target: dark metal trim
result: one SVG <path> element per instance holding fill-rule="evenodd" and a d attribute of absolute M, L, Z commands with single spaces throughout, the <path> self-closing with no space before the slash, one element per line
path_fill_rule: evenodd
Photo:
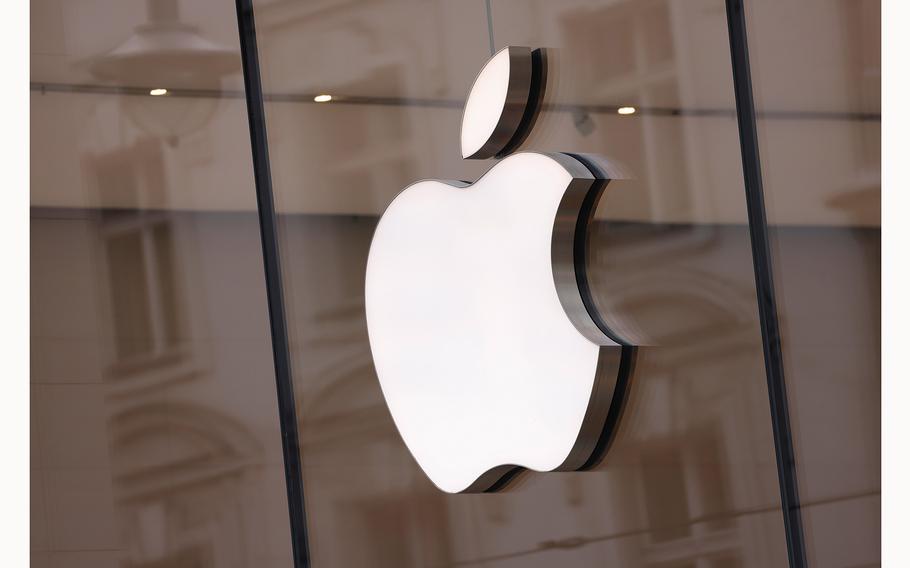
<path fill-rule="evenodd" d="M 547 55 L 545 49 L 538 48 L 531 51 L 531 77 L 529 89 L 529 94 L 522 118 L 512 137 L 506 145 L 496 154 L 496 158 L 503 158 L 513 153 L 526 141 L 538 119 L 543 103 L 546 92 L 547 80 Z"/>
<path fill-rule="evenodd" d="M 617 379 L 614 389 L 613 395 L 604 425 L 590 457 L 577 471 L 584 471 L 591 470 L 602 463 L 616 438 L 619 427 L 619 423 L 627 405 L 630 384 L 633 378 L 635 365 L 638 355 L 638 347 L 623 345 L 621 349 L 619 368 L 617 374 Z"/>
<path fill-rule="evenodd" d="M 780 327 L 774 289 L 769 237 L 764 201 L 760 161 L 743 0 L 726 0 L 726 8 L 738 126 L 739 130 L 746 200 L 764 358 L 783 515 L 790 568 L 805 568 L 807 564 L 791 428 L 782 356 Z"/>
<path fill-rule="evenodd" d="M 237 19 L 250 133 L 250 139 L 260 227 L 278 402 L 279 422 L 281 431 L 294 567 L 299 568 L 309 567 L 309 550 L 307 533 L 296 405 L 290 365 L 290 354 L 282 282 L 275 210 L 268 149 L 266 124 L 253 10 L 252 0 L 236 0 Z"/>

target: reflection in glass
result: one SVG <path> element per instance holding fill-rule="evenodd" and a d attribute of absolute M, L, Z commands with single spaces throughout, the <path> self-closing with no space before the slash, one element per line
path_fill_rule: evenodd
<path fill-rule="evenodd" d="M 684 8 L 672 2 L 493 2 L 494 44 L 552 48 L 554 70 L 544 113 L 521 149 L 598 154 L 622 165 L 633 177 L 609 184 L 591 238 L 591 278 L 598 307 L 644 343 L 617 436 L 604 461 L 592 472 L 528 475 L 505 494 L 443 496 L 412 460 L 394 426 L 375 377 L 366 334 L 362 285 L 368 248 L 379 214 L 400 190 L 419 178 L 476 180 L 493 162 L 461 160 L 458 133 L 464 98 L 478 69 L 490 55 L 485 4 L 389 0 L 377 4 L 337 3 L 329 16 L 304 2 L 254 3 L 265 92 L 283 95 L 266 103 L 271 165 L 277 205 L 307 504 L 312 561 L 318 566 L 778 566 L 787 562 L 771 433 L 735 119 L 723 2 L 708 0 Z M 313 103 L 319 93 L 332 93 L 333 101 Z M 636 113 L 617 113 L 630 105 Z"/>
<path fill-rule="evenodd" d="M 116 566 L 140 568 L 290 565 L 290 539 L 247 125 L 243 98 L 222 98 L 221 88 L 237 88 L 241 80 L 234 6 L 209 2 L 180 2 L 173 0 L 100 1 L 92 4 L 37 0 L 32 2 L 31 189 L 31 559 L 33 567 Z M 216 62 L 192 55 L 217 44 Z M 150 89 L 159 86 L 169 91 L 152 97 Z"/>
<path fill-rule="evenodd" d="M 881 8 L 879 0 L 859 0 L 835 4 L 770 1 L 748 4 L 747 19 L 763 176 L 781 333 L 781 343 L 796 453 L 795 461 L 809 565 L 837 567 L 875 565 L 881 561 L 880 378 L 881 124 Z"/>
<path fill-rule="evenodd" d="M 315 566 L 780 566 L 786 558 L 745 213 L 724 7 L 720 0 L 668 1 L 494 0 L 494 44 L 553 48 L 549 106 L 524 149 L 596 153 L 622 164 L 633 178 L 609 185 L 592 238 L 591 278 L 598 306 L 650 349 L 642 350 L 617 437 L 603 462 L 593 472 L 530 475 L 505 494 L 445 497 L 427 481 L 403 446 L 379 391 L 366 338 L 362 287 L 366 255 L 377 217 L 395 194 L 416 178 L 476 179 L 490 164 L 461 161 L 457 134 L 464 97 L 480 64 L 490 56 L 485 3 L 397 0 L 366 3 L 261 0 L 255 5 L 285 277 L 312 553 Z M 211 566 L 289 564 L 290 547 L 259 247 L 233 7 L 200 2 L 149 1 L 76 3 L 32 1 L 32 475 L 32 557 L 34 565 Z M 775 225 L 775 263 L 803 507 L 813 565 L 863 566 L 879 562 L 878 349 L 879 276 L 878 1 L 864 0 L 829 6 L 775 2 L 750 4 L 749 24 L 769 218 Z M 188 68 L 136 60 L 118 75 L 97 67 L 134 37 L 179 24 L 197 25 L 180 33 L 214 49 L 224 67 L 182 54 Z"/>

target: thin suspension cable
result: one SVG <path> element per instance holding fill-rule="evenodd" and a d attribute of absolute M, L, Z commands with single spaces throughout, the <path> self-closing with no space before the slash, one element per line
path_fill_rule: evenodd
<path fill-rule="evenodd" d="M 491 0 L 485 0 L 486 11 L 488 31 L 490 54 L 493 55 L 495 54 L 495 50 L 494 31 L 493 24 L 492 7 Z"/>

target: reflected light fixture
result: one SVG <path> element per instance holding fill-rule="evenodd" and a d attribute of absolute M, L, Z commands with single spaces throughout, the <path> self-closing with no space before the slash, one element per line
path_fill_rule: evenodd
<path fill-rule="evenodd" d="M 332 100 L 333 98 L 331 95 L 327 94 L 321 94 L 314 97 L 314 101 L 319 103 L 324 102 L 328 102 Z"/>
<path fill-rule="evenodd" d="M 152 85 L 167 85 L 173 89 L 186 89 L 220 91 L 223 78 L 240 70 L 240 59 L 234 49 L 214 43 L 205 38 L 197 27 L 188 24 L 180 19 L 179 0 L 146 0 L 147 17 L 125 41 L 106 53 L 93 57 L 87 61 L 89 70 L 95 78 L 118 87 L 146 87 L 150 96 L 120 97 L 118 102 L 125 113 L 139 129 L 175 145 L 180 138 L 205 127 L 218 109 L 220 101 L 218 97 L 168 97 L 168 89 L 161 87 L 151 88 Z"/>
<path fill-rule="evenodd" d="M 617 113 L 621 115 L 630 115 L 635 113 L 636 112 L 636 108 L 631 106 L 624 106 L 617 109 Z"/>

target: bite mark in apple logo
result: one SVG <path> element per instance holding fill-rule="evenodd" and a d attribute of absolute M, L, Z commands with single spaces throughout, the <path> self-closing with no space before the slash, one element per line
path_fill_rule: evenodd
<path fill-rule="evenodd" d="M 464 158 L 503 158 L 474 183 L 434 180 L 418 181 L 400 192 L 383 213 L 371 242 L 366 272 L 365 297 L 369 342 L 383 394 L 399 432 L 416 461 L 436 486 L 449 493 L 500 490 L 520 471 L 573 471 L 589 468 L 603 457 L 618 421 L 636 350 L 616 335 L 592 304 L 586 274 L 588 229 L 596 207 L 611 176 L 610 164 L 595 157 L 575 154 L 526 152 L 510 154 L 529 133 L 542 103 L 546 79 L 546 56 L 543 51 L 509 46 L 492 57 L 477 76 L 467 100 L 462 121 L 462 154 Z"/>

